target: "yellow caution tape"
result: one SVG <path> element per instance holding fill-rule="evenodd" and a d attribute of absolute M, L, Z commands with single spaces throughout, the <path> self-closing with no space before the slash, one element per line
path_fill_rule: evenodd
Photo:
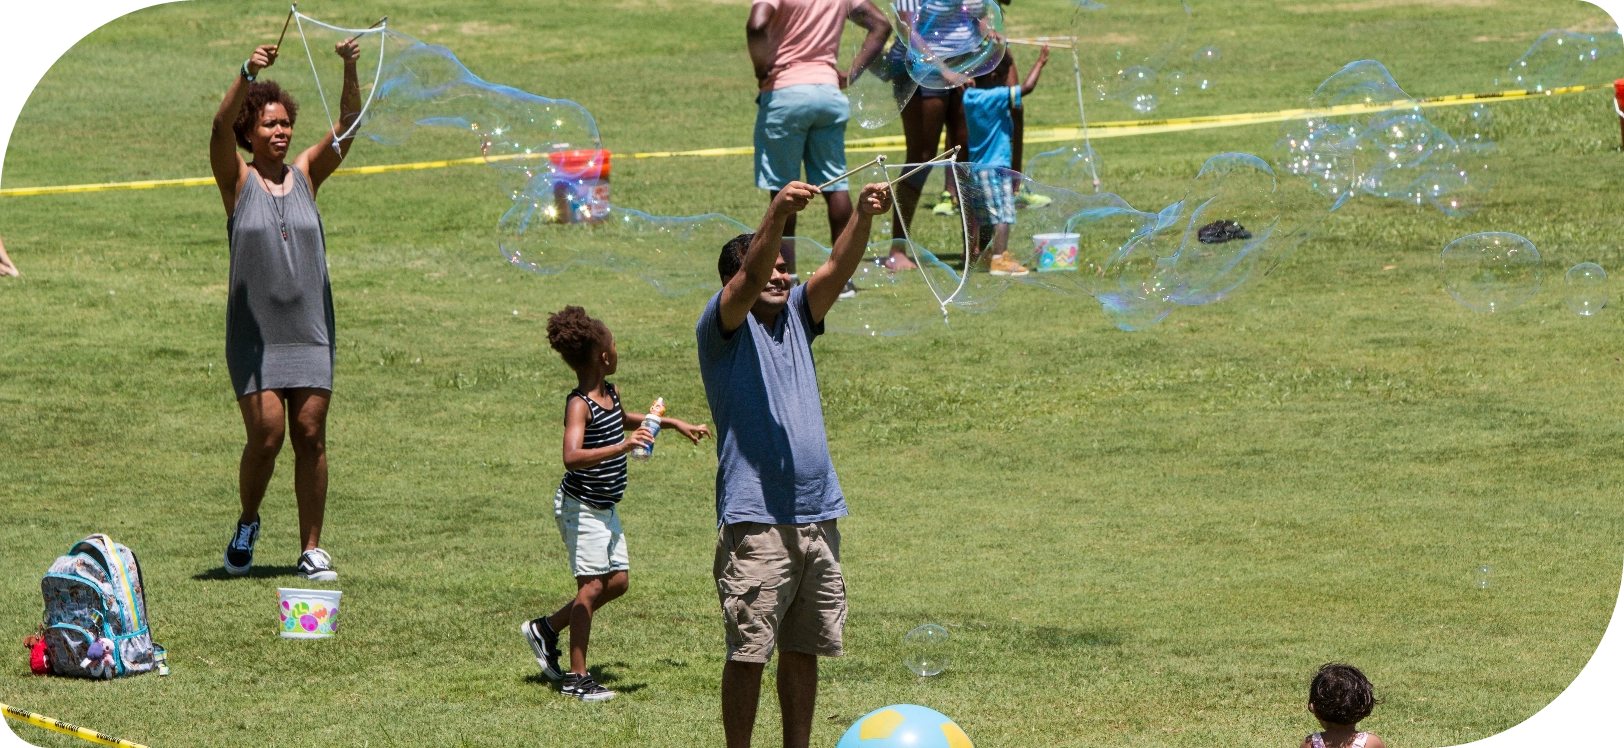
<path fill-rule="evenodd" d="M 1378 105 L 1351 105 L 1320 109 L 1301 109 L 1181 118 L 1101 122 L 1088 125 L 1090 139 L 1107 138 L 1210 129 L 1276 122 L 1319 116 L 1336 116 L 1384 111 L 1406 103 L 1395 102 Z M 8 197 L 214 185 L 212 176 L 180 179 L 0 189 L 0 197 Z M 1565 87 L 1539 92 L 1521 90 L 1455 95 L 1413 100 L 1413 104 L 1425 107 L 1455 106 L 1487 101 L 1505 101 L 1610 89 L 1611 85 Z M 369 174 L 442 168 L 514 160 L 541 158 L 544 154 L 518 154 L 336 169 L 335 175 Z M 753 155 L 754 146 L 637 153 L 628 155 L 634 159 Z M 847 139 L 846 152 L 893 152 L 905 149 L 905 139 L 901 136 Z M 1025 143 L 1046 143 L 1076 140 L 1083 137 L 1082 127 L 1029 128 L 1024 135 Z"/>
<path fill-rule="evenodd" d="M 76 737 L 94 743 L 121 748 L 147 748 L 140 744 L 105 735 L 96 731 L 23 710 L 0 703 L 0 713 L 7 717 L 46 729 Z"/>

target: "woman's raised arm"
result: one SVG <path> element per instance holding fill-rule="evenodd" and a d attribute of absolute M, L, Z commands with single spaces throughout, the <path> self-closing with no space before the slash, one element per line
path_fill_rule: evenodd
<path fill-rule="evenodd" d="M 210 143 L 210 161 L 214 178 L 221 195 L 228 217 L 233 214 L 239 189 L 246 177 L 246 164 L 238 153 L 233 126 L 246 99 L 251 76 L 256 76 L 260 71 L 274 64 L 278 51 L 275 45 L 261 45 L 247 60 L 229 88 L 213 120 Z"/>
<path fill-rule="evenodd" d="M 347 137 L 337 143 L 336 150 L 334 144 L 339 136 L 349 130 L 360 114 L 361 105 L 356 61 L 361 53 L 356 39 L 352 37 L 335 45 L 335 51 L 344 61 L 344 79 L 340 102 L 341 114 L 340 120 L 326 136 L 301 154 L 294 164 L 303 169 L 309 178 L 313 194 L 329 176 L 338 168 L 353 143 L 353 137 Z"/>

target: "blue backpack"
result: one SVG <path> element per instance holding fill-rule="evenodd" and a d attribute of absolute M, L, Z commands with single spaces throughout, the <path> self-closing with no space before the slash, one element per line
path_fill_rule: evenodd
<path fill-rule="evenodd" d="M 139 565 L 132 551 L 103 534 L 94 534 L 75 544 L 52 564 L 41 583 L 45 607 L 43 636 L 51 669 L 56 675 L 103 679 L 133 675 L 157 669 L 161 675 L 168 675 L 163 648 L 152 643 Z"/>

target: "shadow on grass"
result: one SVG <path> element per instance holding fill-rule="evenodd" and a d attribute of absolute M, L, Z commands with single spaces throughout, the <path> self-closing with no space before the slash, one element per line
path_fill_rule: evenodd
<path fill-rule="evenodd" d="M 617 674 L 616 670 L 624 670 L 628 668 L 624 662 L 615 662 L 602 665 L 588 667 L 588 674 L 598 683 L 622 694 L 634 693 L 647 687 L 647 683 L 625 683 L 623 676 Z M 522 678 L 526 683 L 546 685 L 556 692 L 560 689 L 560 684 L 550 680 L 540 673 L 533 673 Z"/>
<path fill-rule="evenodd" d="M 297 567 L 294 565 L 253 566 L 248 573 L 240 576 L 229 573 L 223 566 L 193 575 L 192 579 L 196 581 L 214 581 L 244 578 L 258 579 L 295 576 Z"/>

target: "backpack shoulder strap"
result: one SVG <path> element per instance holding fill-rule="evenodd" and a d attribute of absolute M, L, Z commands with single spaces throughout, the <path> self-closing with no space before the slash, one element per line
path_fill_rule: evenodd
<path fill-rule="evenodd" d="M 135 599 L 135 590 L 128 569 L 110 537 L 100 532 L 89 536 L 73 547 L 78 550 L 81 546 L 88 546 L 100 556 L 108 574 L 109 579 L 114 589 L 114 593 L 131 625 L 130 632 L 139 631 L 144 625 L 139 607 Z"/>

